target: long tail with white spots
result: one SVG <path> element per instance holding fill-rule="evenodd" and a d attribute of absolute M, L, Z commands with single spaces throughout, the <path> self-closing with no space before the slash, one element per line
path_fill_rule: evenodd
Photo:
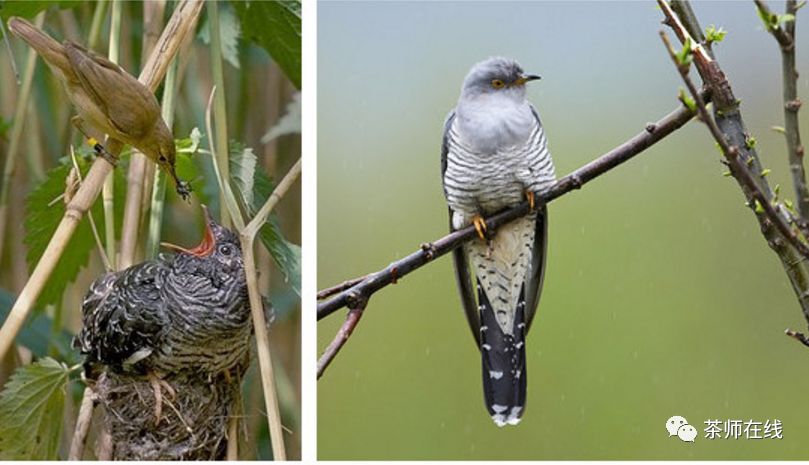
<path fill-rule="evenodd" d="M 525 354 L 525 332 L 526 334 L 524 292 L 521 292 L 514 318 L 514 327 L 513 334 L 504 333 L 497 321 L 492 307 L 482 288 L 478 285 L 478 296 L 480 304 L 482 373 L 485 403 L 488 411 L 498 426 L 517 425 L 521 419 L 525 405 L 527 382 Z"/>

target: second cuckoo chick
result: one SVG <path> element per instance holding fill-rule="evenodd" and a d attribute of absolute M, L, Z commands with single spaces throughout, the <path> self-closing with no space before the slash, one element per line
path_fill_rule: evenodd
<path fill-rule="evenodd" d="M 161 399 L 159 376 L 185 371 L 213 377 L 221 373 L 229 376 L 229 371 L 243 360 L 247 353 L 252 329 L 248 294 L 239 238 L 236 234 L 215 222 L 204 208 L 206 220 L 205 234 L 200 244 L 191 250 L 172 245 L 178 253 L 138 264 L 121 271 L 106 274 L 92 284 L 82 304 L 83 326 L 73 343 L 85 357 L 85 373 L 91 378 L 102 369 L 107 368 L 113 371 L 148 375 L 155 389 L 155 400 Z M 160 402 L 156 402 L 156 415 L 159 422 Z"/>
<path fill-rule="evenodd" d="M 456 108 L 446 118 L 442 146 L 442 181 L 449 208 L 451 229 L 456 230 L 474 224 L 481 237 L 453 250 L 456 278 L 465 312 L 482 357 L 484 398 L 488 412 L 498 426 L 515 425 L 521 420 L 525 407 L 527 384 L 525 339 L 539 300 L 546 255 L 547 213 L 544 205 L 534 206 L 535 198 L 555 183 L 554 168 L 538 112 L 526 99 L 525 84 L 540 77 L 526 73 L 515 61 L 504 58 L 491 58 L 475 65 L 465 78 Z M 527 197 L 533 210 L 527 215 L 499 228 L 493 237 L 489 237 L 483 217 L 519 203 Z M 473 285 L 471 270 L 476 280 Z"/>
<path fill-rule="evenodd" d="M 112 138 L 136 148 L 163 169 L 174 181 L 178 194 L 185 198 L 191 193 L 190 184 L 178 179 L 175 169 L 176 152 L 173 136 L 161 115 L 161 109 L 155 96 L 140 82 L 113 62 L 69 40 L 59 43 L 25 19 L 13 17 L 8 20 L 9 29 L 36 50 L 62 82 L 71 101 L 77 110 L 79 118 Z"/>

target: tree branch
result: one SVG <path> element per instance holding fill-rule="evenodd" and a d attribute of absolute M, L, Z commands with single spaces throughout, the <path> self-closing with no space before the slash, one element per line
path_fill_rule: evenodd
<path fill-rule="evenodd" d="M 807 188 L 805 170 L 803 162 L 804 150 L 800 137 L 798 113 L 802 103 L 798 98 L 797 91 L 798 72 L 796 68 L 795 47 L 795 34 L 796 20 L 784 21 L 783 26 L 771 27 L 765 22 L 765 26 L 778 43 L 781 50 L 784 112 L 784 133 L 786 140 L 788 157 L 796 198 L 796 204 L 799 215 L 798 225 L 805 235 L 809 235 L 809 188 Z M 762 18 L 776 16 L 769 9 L 766 3 L 761 0 L 754 0 Z M 786 14 L 794 17 L 797 13 L 798 8 L 796 0 L 786 0 Z"/>
<path fill-rule="evenodd" d="M 351 335 L 359 322 L 365 309 L 367 302 L 359 302 L 359 305 L 350 309 L 344 322 L 338 331 L 333 340 L 326 349 L 320 358 L 317 363 L 317 378 L 319 379 Z"/>
<path fill-rule="evenodd" d="M 714 105 L 714 119 L 707 118 L 706 122 L 720 145 L 731 167 L 731 173 L 739 184 L 760 225 L 761 231 L 771 249 L 777 254 L 798 298 L 805 318 L 809 322 L 809 271 L 807 267 L 806 246 L 789 226 L 784 228 L 786 209 L 778 203 L 764 176 L 758 156 L 739 112 L 739 102 L 736 98 L 725 75 L 719 66 L 689 34 L 686 28 L 666 1 L 657 0 L 665 16 L 664 24 L 669 25 L 682 44 L 690 43 L 690 53 L 697 70 L 711 94 Z M 690 18 L 692 29 L 701 30 L 695 18 Z M 715 133 L 718 129 L 719 138 Z"/>
<path fill-rule="evenodd" d="M 350 309 L 349 315 L 332 342 L 318 362 L 318 379 L 345 343 L 358 323 L 370 297 L 376 292 L 437 258 L 450 252 L 464 243 L 477 237 L 477 233 L 473 225 L 449 234 L 431 243 L 422 244 L 420 250 L 392 263 L 384 269 L 318 292 L 318 299 L 334 295 L 334 297 L 318 304 L 317 319 L 320 320 L 346 306 Z M 627 161 L 681 127 L 696 114 L 686 106 L 681 106 L 655 123 L 649 123 L 642 132 L 610 151 L 561 179 L 542 195 L 540 201 L 546 203 L 581 187 L 588 182 Z M 487 230 L 493 231 L 505 224 L 529 213 L 529 203 L 525 201 L 517 205 L 486 218 Z M 703 98 L 709 99 L 707 92 Z"/>

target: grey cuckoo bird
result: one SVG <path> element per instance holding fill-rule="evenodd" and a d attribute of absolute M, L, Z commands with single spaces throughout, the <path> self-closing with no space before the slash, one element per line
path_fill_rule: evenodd
<path fill-rule="evenodd" d="M 445 124 L 442 148 L 442 181 L 449 208 L 451 231 L 474 224 L 480 237 L 455 250 L 453 256 L 458 287 L 466 316 L 481 354 L 484 397 L 488 412 L 498 426 L 519 424 L 525 408 L 527 381 L 525 339 L 539 301 L 546 255 L 547 213 L 544 205 L 534 206 L 534 197 L 555 183 L 554 168 L 538 112 L 526 99 L 525 83 L 540 77 L 525 72 L 515 61 L 500 57 L 488 59 L 473 66 L 464 81 L 456 108 L 449 113 Z M 502 227 L 493 236 L 487 232 L 483 217 L 519 203 L 527 198 L 533 208 L 528 215 Z"/>

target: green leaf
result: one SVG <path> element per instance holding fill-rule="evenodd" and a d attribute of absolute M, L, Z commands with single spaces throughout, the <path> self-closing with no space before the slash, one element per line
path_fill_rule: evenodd
<path fill-rule="evenodd" d="M 771 170 L 769 169 L 765 169 L 761 171 L 760 175 L 761 177 L 765 177 L 771 173 Z"/>
<path fill-rule="evenodd" d="M 691 63 L 693 58 L 691 46 L 691 41 L 690 37 L 686 37 L 686 39 L 680 52 L 676 53 L 676 59 L 679 65 L 683 66 L 687 66 Z"/>
<path fill-rule="evenodd" d="M 10 16 L 20 16 L 26 18 L 31 19 L 39 12 L 55 5 L 60 9 L 64 9 L 73 8 L 82 4 L 83 2 L 76 0 L 72 0 L 68 1 L 64 0 L 28 1 L 6 1 L 0 0 L 0 16 L 5 24 Z"/>
<path fill-rule="evenodd" d="M 717 43 L 722 41 L 725 37 L 727 33 L 721 26 L 718 30 L 714 25 L 710 25 L 705 31 L 706 42 L 710 44 L 715 42 Z"/>
<path fill-rule="evenodd" d="M 756 5 L 756 9 L 759 16 L 768 31 L 770 31 L 778 25 L 778 19 L 776 14 L 770 13 L 769 14 L 764 11 Z"/>
<path fill-rule="evenodd" d="M 62 199 L 56 200 L 65 191 L 65 179 L 73 166 L 64 158 L 61 165 L 49 171 L 44 181 L 37 186 L 27 197 L 24 223 L 26 234 L 24 241 L 28 249 L 26 257 L 30 271 L 36 266 L 56 229 L 65 213 L 65 204 Z M 97 249 L 87 215 L 81 220 L 58 261 L 47 285 L 43 289 L 37 301 L 39 308 L 58 301 L 69 284 L 74 281 L 80 269 L 86 266 L 90 252 Z M 116 200 L 114 210 L 116 226 L 122 222 L 126 182 L 122 169 L 114 169 L 115 183 L 114 195 Z M 99 196 L 92 209 L 93 214 L 101 239 L 105 238 L 102 201 Z M 83 158 L 77 157 L 83 176 L 89 168 L 90 162 Z M 116 227 L 116 235 L 120 233 L 120 227 Z"/>
<path fill-rule="evenodd" d="M 265 144 L 278 137 L 283 135 L 295 133 L 301 133 L 302 110 L 301 103 L 301 94 L 297 93 L 292 97 L 292 101 L 287 105 L 286 112 L 274 126 L 268 130 L 260 141 Z"/>
<path fill-rule="evenodd" d="M 784 14 L 782 15 L 778 15 L 777 18 L 777 22 L 780 26 L 781 25 L 786 22 L 794 22 L 796 17 L 792 14 Z"/>
<path fill-rule="evenodd" d="M 232 9 L 225 6 L 226 4 L 222 3 L 223 8 L 220 9 L 219 15 L 220 41 L 222 54 L 226 61 L 236 68 L 240 68 L 238 48 L 238 40 L 241 34 L 241 30 L 240 25 Z M 199 38 L 206 44 L 210 44 L 210 26 L 209 24 L 210 18 L 206 16 L 206 20 L 199 34 Z"/>
<path fill-rule="evenodd" d="M 21 330 L 17 338 L 17 342 L 28 349 L 37 357 L 44 357 L 50 355 L 56 355 L 61 360 L 74 365 L 80 361 L 79 354 L 71 346 L 73 334 L 61 328 L 55 335 L 52 330 L 53 322 L 51 318 L 40 311 L 35 311 Z M 0 321 L 5 321 L 10 310 L 17 297 L 5 290 L 0 288 Z M 49 344 L 53 349 L 54 354 L 49 354 Z"/>
<path fill-rule="evenodd" d="M 6 139 L 7 137 L 6 135 L 9 129 L 12 127 L 13 121 L 12 119 L 5 119 L 1 117 L 0 118 L 0 139 Z"/>
<path fill-rule="evenodd" d="M 232 150 L 229 161 L 231 179 L 237 186 L 236 192 L 241 196 L 242 204 L 248 206 L 251 212 L 257 211 L 254 201 L 254 183 L 256 170 L 257 159 L 251 147 L 247 147 L 237 152 Z"/>
<path fill-rule="evenodd" d="M 0 460 L 56 460 L 62 426 L 66 384 L 68 380 L 70 371 L 66 366 L 49 358 L 44 358 L 32 364 L 18 368 L 11 377 L 0 397 Z"/>
<path fill-rule="evenodd" d="M 693 98 L 688 95 L 682 87 L 679 90 L 678 99 L 691 111 L 695 113 L 697 112 L 697 107 L 696 103 Z"/>
<path fill-rule="evenodd" d="M 236 187 L 237 194 L 241 198 L 248 213 L 252 217 L 268 199 L 275 188 L 274 184 L 263 170 L 256 169 L 256 160 L 251 148 L 246 149 L 239 143 L 231 140 L 230 149 L 230 165 L 231 179 Z M 286 240 L 283 235 L 276 215 L 271 214 L 266 222 L 259 231 L 259 238 L 285 276 L 286 281 L 300 297 L 301 277 L 301 251 L 300 247 Z M 253 191 L 247 195 L 243 190 L 249 188 Z M 254 174 L 252 180 L 248 179 L 251 170 Z M 241 172 L 243 179 L 239 179 L 236 174 Z"/>
<path fill-rule="evenodd" d="M 756 213 L 764 213 L 764 211 L 763 207 L 758 200 L 755 200 L 755 205 L 754 209 Z"/>
<path fill-rule="evenodd" d="M 240 19 L 244 36 L 265 49 L 297 88 L 301 89 L 301 2 L 297 0 L 278 0 L 274 1 L 242 1 L 232 3 Z"/>

